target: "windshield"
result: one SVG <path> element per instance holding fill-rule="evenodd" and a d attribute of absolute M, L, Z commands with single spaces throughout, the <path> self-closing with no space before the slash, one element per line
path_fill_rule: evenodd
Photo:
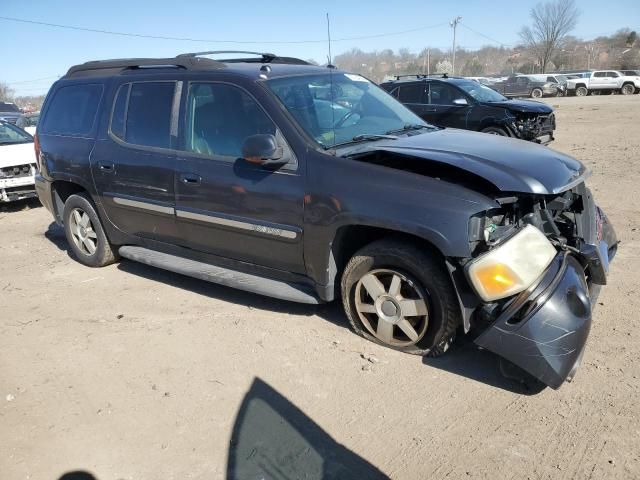
<path fill-rule="evenodd" d="M 471 81 L 465 82 L 457 82 L 456 85 L 476 100 L 482 102 L 499 102 L 507 100 L 507 98 L 490 88 L 477 82 Z"/>
<path fill-rule="evenodd" d="M 427 127 L 426 123 L 380 88 L 360 75 L 337 73 L 290 77 L 271 80 L 266 83 L 299 125 L 318 143 L 325 148 L 364 139 L 358 136 L 383 135 L 411 128 Z"/>
<path fill-rule="evenodd" d="M 0 145 L 16 144 L 23 143 L 29 143 L 33 141 L 33 137 L 32 137 L 26 132 L 14 126 L 7 123 L 0 123 Z"/>

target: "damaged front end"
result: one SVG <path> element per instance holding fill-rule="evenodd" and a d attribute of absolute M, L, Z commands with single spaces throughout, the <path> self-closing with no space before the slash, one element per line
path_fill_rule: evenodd
<path fill-rule="evenodd" d="M 553 134 L 556 127 L 555 116 L 553 113 L 546 114 L 534 113 L 518 113 L 511 124 L 511 128 L 515 133 L 517 137 L 524 140 L 531 141 L 545 145 L 554 140 Z"/>
<path fill-rule="evenodd" d="M 605 215 L 595 204 L 590 191 L 581 183 L 571 189 L 556 195 L 521 195 L 497 199 L 502 207 L 470 221 L 470 240 L 475 256 L 463 266 L 470 283 L 484 304 L 475 311 L 474 324 L 484 329 L 474 342 L 508 360 L 552 388 L 557 388 L 565 381 L 570 381 L 580 363 L 590 329 L 592 310 L 600 289 L 606 283 L 609 263 L 615 255 L 618 243 L 615 232 Z M 486 278 L 479 278 L 475 266 L 490 255 L 500 257 L 500 249 L 507 252 L 525 231 L 535 232 L 536 243 L 529 240 L 521 248 L 505 260 L 506 267 L 489 269 Z M 544 269 L 531 283 L 514 294 L 504 287 L 531 272 L 537 273 L 535 268 Z M 491 288 L 483 290 L 484 281 Z M 501 288 L 508 294 L 500 297 Z"/>

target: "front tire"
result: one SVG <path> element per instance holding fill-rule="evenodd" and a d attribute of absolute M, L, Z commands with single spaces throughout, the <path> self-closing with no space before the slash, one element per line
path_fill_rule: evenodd
<path fill-rule="evenodd" d="M 509 137 L 510 136 L 507 131 L 503 128 L 501 127 L 493 126 L 491 127 L 487 127 L 481 130 L 482 133 L 486 133 L 494 135 Z"/>
<path fill-rule="evenodd" d="M 587 96 L 588 92 L 588 90 L 586 87 L 582 86 L 576 88 L 575 94 L 577 95 L 575 96 L 581 96 L 579 97 Z"/>
<path fill-rule="evenodd" d="M 531 92 L 531 98 L 537 98 L 535 99 L 541 98 L 543 97 L 543 93 L 542 89 L 538 88 L 534 88 Z"/>
<path fill-rule="evenodd" d="M 391 240 L 379 240 L 365 247 L 356 253 L 346 266 L 341 283 L 343 305 L 352 328 L 359 335 L 378 344 L 404 352 L 418 355 L 439 356 L 445 353 L 454 341 L 456 330 L 460 322 L 460 312 L 453 286 L 442 262 L 436 255 L 407 243 Z"/>
<path fill-rule="evenodd" d="M 94 206 L 88 195 L 82 193 L 72 195 L 65 201 L 63 216 L 65 235 L 75 258 L 84 265 L 92 267 L 102 267 L 115 262 L 118 258 L 114 252 L 106 236 Z"/>

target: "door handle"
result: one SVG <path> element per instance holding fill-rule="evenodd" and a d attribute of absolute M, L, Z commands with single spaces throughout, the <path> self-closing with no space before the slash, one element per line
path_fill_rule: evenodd
<path fill-rule="evenodd" d="M 423 111 L 428 112 L 437 112 L 437 109 L 433 108 L 431 109 L 426 109 Z"/>
<path fill-rule="evenodd" d="M 113 173 L 115 170 L 115 165 L 112 163 L 108 163 L 98 162 L 98 166 L 100 170 L 109 173 Z"/>
<path fill-rule="evenodd" d="M 180 175 L 180 177 L 181 181 L 185 184 L 190 185 L 199 185 L 201 182 L 201 178 L 199 175 L 191 173 L 184 173 Z"/>

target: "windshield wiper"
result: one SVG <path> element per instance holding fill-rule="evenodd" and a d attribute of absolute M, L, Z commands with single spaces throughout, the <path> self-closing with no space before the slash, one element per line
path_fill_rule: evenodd
<path fill-rule="evenodd" d="M 374 140 L 383 139 L 396 140 L 399 138 L 398 137 L 394 135 L 384 134 L 360 134 L 353 137 L 351 141 Z"/>
<path fill-rule="evenodd" d="M 352 140 L 339 143 L 329 146 L 324 147 L 325 149 L 334 148 L 359 142 L 369 140 L 381 140 L 385 139 L 390 140 L 396 140 L 399 138 L 395 135 L 383 134 L 360 134 L 353 137 Z"/>
<path fill-rule="evenodd" d="M 417 130 L 426 128 L 429 129 L 433 129 L 434 127 L 430 125 L 424 124 L 406 124 L 401 128 L 387 131 L 386 133 L 389 134 L 403 132 L 413 130 Z"/>

